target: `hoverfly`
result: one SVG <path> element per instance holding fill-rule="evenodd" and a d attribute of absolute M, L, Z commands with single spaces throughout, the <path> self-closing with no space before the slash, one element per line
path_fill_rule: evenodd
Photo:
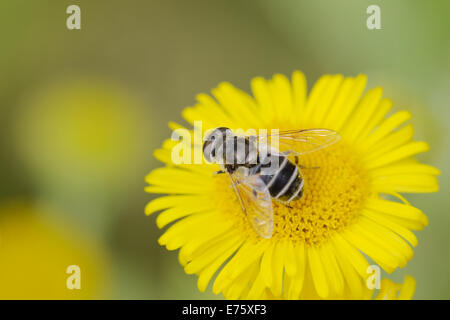
<path fill-rule="evenodd" d="M 336 131 L 325 129 L 312 129 L 281 131 L 274 134 L 242 136 L 235 135 L 229 128 L 218 127 L 205 137 L 203 145 L 203 155 L 207 161 L 219 164 L 222 170 L 216 173 L 227 173 L 243 211 L 247 216 L 249 222 L 258 235 L 263 238 L 271 238 L 273 231 L 273 214 L 272 199 L 288 205 L 291 201 L 301 199 L 303 192 L 304 180 L 300 171 L 302 167 L 299 161 L 299 156 L 327 147 L 339 141 L 340 137 Z M 273 147 L 273 141 L 278 142 L 279 150 Z M 280 152 L 281 146 L 288 151 Z"/>

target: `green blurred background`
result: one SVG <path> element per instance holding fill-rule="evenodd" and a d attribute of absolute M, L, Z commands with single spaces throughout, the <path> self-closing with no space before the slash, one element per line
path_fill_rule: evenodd
<path fill-rule="evenodd" d="M 0 213 L 0 296 L 29 297 L 45 297 L 45 284 L 54 285 L 61 293 L 58 297 L 81 298 L 158 299 L 207 299 L 222 298 L 196 290 L 196 276 L 185 275 L 177 260 L 177 252 L 167 252 L 156 243 L 161 231 L 156 228 L 154 216 L 146 217 L 143 211 L 145 205 L 153 196 L 144 193 L 144 176 L 152 169 L 160 165 L 152 156 L 152 151 L 171 133 L 166 125 L 169 120 L 181 121 L 180 110 L 193 103 L 196 93 L 208 91 L 222 81 L 228 81 L 248 91 L 250 79 L 255 76 L 269 77 L 275 73 L 291 74 L 294 69 L 305 71 L 310 86 L 323 73 L 342 73 L 348 76 L 364 73 L 369 76 L 369 87 L 383 85 L 386 97 L 392 98 L 397 109 L 406 108 L 413 112 L 417 138 L 429 141 L 432 150 L 420 158 L 442 169 L 441 192 L 429 195 L 408 195 L 408 199 L 428 214 L 431 224 L 420 233 L 414 259 L 405 268 L 394 273 L 392 279 L 399 281 L 408 273 L 417 279 L 416 299 L 450 299 L 450 219 L 448 200 L 450 151 L 447 147 L 450 137 L 450 44 L 449 1 L 310 0 L 196 1 L 40 0 L 2 0 L 0 4 L 0 152 Z M 47 266 L 79 264 L 91 277 L 80 292 L 68 296 L 64 281 L 65 269 Z M 66 25 L 66 9 L 71 3 L 81 6 L 82 30 L 67 30 Z M 372 4 L 380 5 L 382 30 L 368 30 L 366 8 Z M 19 274 L 26 288 L 33 282 L 34 293 L 21 291 L 8 275 L 13 270 Z"/>

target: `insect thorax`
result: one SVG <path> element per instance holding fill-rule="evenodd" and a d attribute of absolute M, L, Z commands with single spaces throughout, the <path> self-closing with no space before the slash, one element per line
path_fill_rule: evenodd
<path fill-rule="evenodd" d="M 239 136 L 232 134 L 231 130 L 224 128 L 217 128 L 205 140 L 203 147 L 203 152 L 205 159 L 209 162 L 213 162 L 221 165 L 232 166 L 241 166 L 256 165 L 258 162 L 258 151 L 255 143 L 245 136 Z"/>

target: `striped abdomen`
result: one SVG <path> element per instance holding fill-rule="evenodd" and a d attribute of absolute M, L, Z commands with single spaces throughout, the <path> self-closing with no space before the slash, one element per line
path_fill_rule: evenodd
<path fill-rule="evenodd" d="M 288 202 L 300 199 L 303 193 L 303 184 L 304 182 L 297 166 L 290 162 L 286 156 L 271 156 L 271 161 L 278 161 L 279 167 L 273 175 L 263 175 L 261 176 L 264 182 L 268 187 L 270 193 L 273 198 Z"/>

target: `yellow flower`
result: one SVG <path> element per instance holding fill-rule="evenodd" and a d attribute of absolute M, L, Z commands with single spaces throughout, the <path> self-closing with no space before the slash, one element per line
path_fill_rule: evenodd
<path fill-rule="evenodd" d="M 142 156 L 143 134 L 142 112 L 140 103 L 118 85 L 101 78 L 87 77 L 61 79 L 59 82 L 52 82 L 25 96 L 16 117 L 15 134 L 17 149 L 25 162 L 40 183 L 48 181 L 60 187 L 62 181 L 67 185 L 84 188 L 94 185 L 103 190 L 127 184 L 124 167 L 131 166 L 135 167 L 143 164 L 138 160 Z"/>
<path fill-rule="evenodd" d="M 105 255 L 96 245 L 82 237 L 60 224 L 41 218 L 41 211 L 24 204 L 13 203 L 6 205 L 2 205 L 0 209 L 0 299 L 98 299 L 105 298 L 107 284 L 108 270 Z M 68 267 L 74 265 L 79 266 L 80 289 L 69 289 L 67 285 L 70 276 L 75 274 L 73 270 L 67 273 Z"/>
<path fill-rule="evenodd" d="M 304 167 L 320 167 L 302 170 L 305 182 L 303 198 L 290 204 L 292 209 L 274 202 L 274 230 L 272 239 L 262 239 L 251 228 L 225 175 L 212 175 L 220 167 L 203 163 L 174 165 L 171 160 L 171 149 L 177 143 L 168 139 L 154 155 L 167 165 L 152 171 L 145 179 L 151 185 L 145 188 L 147 192 L 169 195 L 157 198 L 146 206 L 147 215 L 162 210 L 157 219 L 157 225 L 161 228 L 175 221 L 159 239 L 159 243 L 169 250 L 179 249 L 179 260 L 188 274 L 198 274 L 198 290 L 205 290 L 212 277 L 217 273 L 212 289 L 215 294 L 222 292 L 226 298 L 254 298 L 267 297 L 267 292 L 274 296 L 297 299 L 317 295 L 323 299 L 349 294 L 355 297 L 361 297 L 369 263 L 363 253 L 389 273 L 405 265 L 413 256 L 412 246 L 416 246 L 418 240 L 410 230 L 420 230 L 429 222 L 421 210 L 410 205 L 399 193 L 437 192 L 439 169 L 415 161 L 412 156 L 429 150 L 427 143 L 413 141 L 413 126 L 406 123 L 412 115 L 406 111 L 399 111 L 388 116 L 393 102 L 382 97 L 382 89 L 378 87 L 363 93 L 367 77 L 345 78 L 341 75 L 326 75 L 321 77 L 307 96 L 305 76 L 300 72 L 293 72 L 292 81 L 281 75 L 275 75 L 271 81 L 258 78 L 252 80 L 253 97 L 227 83 L 223 83 L 213 90 L 214 99 L 204 93 L 197 96 L 197 105 L 185 109 L 182 114 L 188 122 L 203 121 L 202 131 L 221 126 L 237 129 L 291 129 L 324 128 L 336 130 L 341 136 L 340 143 L 300 158 Z M 193 143 L 191 154 L 201 151 L 201 144 Z M 169 125 L 173 129 L 181 127 L 173 123 Z"/>

